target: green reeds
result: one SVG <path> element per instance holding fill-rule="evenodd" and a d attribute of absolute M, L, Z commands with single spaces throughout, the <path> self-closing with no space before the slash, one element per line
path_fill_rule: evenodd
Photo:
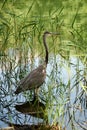
<path fill-rule="evenodd" d="M 49 62 L 47 68 L 47 76 L 45 82 L 41 87 L 38 95 L 38 99 L 45 105 L 45 111 L 43 111 L 43 116 L 47 117 L 42 121 L 45 123 L 54 124 L 58 123 L 67 128 L 67 125 L 70 125 L 72 130 L 76 128 L 75 123 L 79 121 L 79 115 L 76 119 L 76 115 L 83 114 L 82 112 L 86 109 L 87 105 L 86 101 L 87 73 L 87 45 L 86 41 L 87 41 L 86 23 L 86 19 L 84 10 L 86 9 L 86 3 L 77 1 L 73 2 L 67 1 L 59 1 L 47 2 L 47 4 L 43 1 L 18 1 L 12 1 L 12 2 L 8 0 L 3 2 L 0 7 L 0 120 L 4 119 L 7 121 L 15 122 L 19 124 L 33 123 L 34 124 L 36 120 L 32 119 L 32 117 L 28 115 L 17 112 L 14 107 L 14 104 L 20 104 L 26 101 L 26 100 L 31 102 L 33 98 L 33 93 L 29 91 L 29 92 L 22 93 L 18 96 L 14 95 L 14 90 L 15 90 L 20 79 L 24 77 L 28 73 L 42 63 L 44 58 L 44 50 L 42 42 L 42 36 L 44 31 L 60 32 L 59 36 L 55 38 L 48 38 L 47 41 L 49 49 Z M 86 118 L 84 114 L 84 121 Z"/>

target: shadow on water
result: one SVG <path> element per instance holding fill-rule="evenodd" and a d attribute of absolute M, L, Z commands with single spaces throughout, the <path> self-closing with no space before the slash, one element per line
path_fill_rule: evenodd
<path fill-rule="evenodd" d="M 82 129 L 86 130 L 87 128 L 87 77 L 86 72 L 87 68 L 82 64 L 81 60 L 77 57 L 70 57 L 68 61 L 64 59 L 59 55 L 53 56 L 53 54 L 51 54 L 47 68 L 47 76 L 44 84 L 40 87 L 37 101 L 33 99 L 33 91 L 28 91 L 18 94 L 20 95 L 15 95 L 14 92 L 16 90 L 17 84 L 21 78 L 22 78 L 28 73 L 32 70 L 38 65 L 40 64 L 41 59 L 36 57 L 32 60 L 32 58 L 27 51 L 27 55 L 28 56 L 24 57 L 21 52 L 19 54 L 19 50 L 12 50 L 11 48 L 11 52 L 9 49 L 9 52 L 8 56 L 3 56 L 1 57 L 0 70 L 0 126 L 1 128 L 6 127 L 8 123 L 13 124 L 21 125 L 25 125 L 30 124 L 28 125 L 47 124 L 60 124 L 62 127 L 62 129 L 71 130 L 79 129 L 82 130 Z"/>

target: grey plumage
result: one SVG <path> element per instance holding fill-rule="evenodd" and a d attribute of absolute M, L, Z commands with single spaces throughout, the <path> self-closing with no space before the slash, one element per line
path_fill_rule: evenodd
<path fill-rule="evenodd" d="M 44 82 L 46 75 L 46 64 L 42 65 L 41 65 L 37 68 L 32 71 L 25 77 L 19 82 L 17 90 L 16 89 L 15 94 L 17 94 L 24 91 L 37 88 L 41 86 Z"/>
<path fill-rule="evenodd" d="M 46 73 L 46 67 L 48 63 L 48 48 L 46 42 L 46 36 L 51 34 L 52 35 L 58 35 L 58 33 L 46 32 L 48 31 L 44 32 L 43 37 L 43 42 L 45 50 L 46 55 L 45 56 L 45 61 L 43 65 L 41 65 L 31 72 L 24 78 L 19 82 L 17 90 L 16 89 L 15 94 L 19 94 L 19 93 L 27 90 L 39 88 L 43 83 L 45 81 Z"/>

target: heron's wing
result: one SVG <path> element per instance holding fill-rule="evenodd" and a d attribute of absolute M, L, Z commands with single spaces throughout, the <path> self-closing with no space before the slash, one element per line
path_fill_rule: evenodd
<path fill-rule="evenodd" d="M 45 69 L 42 65 L 40 66 L 34 70 L 32 71 L 24 78 L 19 82 L 19 86 L 22 87 L 24 88 L 22 89 L 26 89 L 24 90 L 35 88 L 40 86 L 44 81 L 46 74 L 46 67 Z"/>

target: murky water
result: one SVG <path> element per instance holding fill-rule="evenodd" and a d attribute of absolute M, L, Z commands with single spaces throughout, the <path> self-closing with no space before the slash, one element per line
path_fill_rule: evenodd
<path fill-rule="evenodd" d="M 47 68 L 47 74 L 46 79 L 44 84 L 40 87 L 38 95 L 40 102 L 44 103 L 46 107 L 46 111 L 44 112 L 49 123 L 53 123 L 57 122 L 61 124 L 62 126 L 68 130 L 73 130 L 77 129 L 81 130 L 87 128 L 87 96 L 86 89 L 84 92 L 84 86 L 87 86 L 87 81 L 86 68 L 78 57 L 71 56 L 68 60 L 65 60 L 59 55 L 50 54 L 49 61 Z M 5 127 L 6 125 L 6 121 L 8 125 L 8 121 L 9 122 L 17 124 L 36 124 L 40 123 L 45 122 L 44 119 L 35 118 L 28 114 L 23 114 L 20 112 L 16 110 L 15 105 L 23 104 L 27 101 L 31 101 L 33 98 L 33 91 L 28 91 L 15 96 L 14 91 L 16 90 L 17 84 L 20 80 L 22 78 L 28 73 L 35 68 L 42 62 L 42 58 L 37 56 L 32 57 L 29 52 L 25 55 L 24 55 L 18 50 L 17 50 L 12 49 L 8 51 L 8 55 L 6 56 L 2 56 L 0 62 L 0 127 Z"/>

